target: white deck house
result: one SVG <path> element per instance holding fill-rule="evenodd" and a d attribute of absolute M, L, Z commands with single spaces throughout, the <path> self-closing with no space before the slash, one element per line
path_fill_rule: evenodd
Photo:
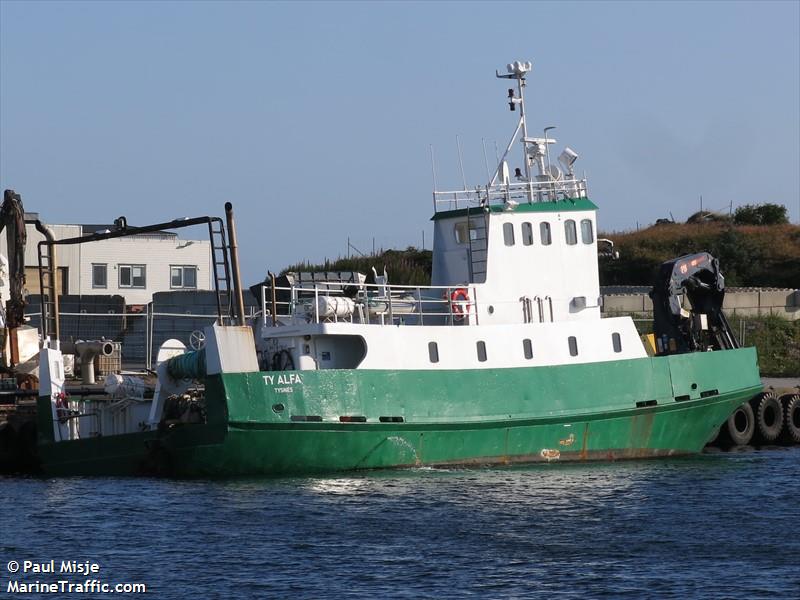
<path fill-rule="evenodd" d="M 56 280 L 60 294 L 103 295 L 122 295 L 127 304 L 144 304 L 150 302 L 155 292 L 182 290 L 212 290 L 210 244 L 208 240 L 181 239 L 174 232 L 157 232 L 76 245 L 59 246 L 57 250 L 58 276 Z M 45 238 L 30 223 L 26 226 L 27 242 L 25 254 L 27 291 L 32 294 L 39 294 L 38 263 L 38 243 Z M 48 225 L 58 240 L 76 237 L 114 228 L 108 225 L 85 225 Z M 0 236 L 0 254 L 7 251 L 5 231 Z"/>

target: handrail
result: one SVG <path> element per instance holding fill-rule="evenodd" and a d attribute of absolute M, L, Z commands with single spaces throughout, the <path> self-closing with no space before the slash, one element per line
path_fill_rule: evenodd
<path fill-rule="evenodd" d="M 518 182 L 503 184 L 494 184 L 490 186 L 478 186 L 472 189 L 447 191 L 435 191 L 433 195 L 435 211 L 440 211 L 439 205 L 448 205 L 440 210 L 450 210 L 460 208 L 459 202 L 463 202 L 465 207 L 472 206 L 484 206 L 492 203 L 492 200 L 519 200 L 528 203 L 532 198 L 536 202 L 543 202 L 579 198 L 586 198 L 588 194 L 587 179 L 582 179 L 571 178 L 557 181 Z"/>
<path fill-rule="evenodd" d="M 474 325 L 478 323 L 478 307 L 475 286 L 423 286 L 376 284 L 354 284 L 350 282 L 309 282 L 290 286 L 262 286 L 261 320 L 265 326 L 284 325 L 286 318 L 316 323 L 331 321 L 390 324 L 408 324 L 421 325 L 432 317 L 446 318 L 450 325 Z M 469 300 L 452 301 L 451 292 L 459 287 L 466 288 Z M 328 313 L 320 314 L 328 298 L 342 299 L 343 304 L 328 308 Z M 344 295 L 344 288 L 357 289 L 353 296 Z M 274 293 L 275 299 L 271 299 L 272 311 L 267 303 Z"/>

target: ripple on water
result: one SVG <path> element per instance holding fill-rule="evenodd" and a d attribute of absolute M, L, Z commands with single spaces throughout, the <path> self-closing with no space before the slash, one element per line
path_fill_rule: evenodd
<path fill-rule="evenodd" d="M 458 596 L 587 598 L 798 597 L 800 574 L 795 562 L 800 546 L 796 532 L 800 514 L 800 448 L 712 454 L 686 459 L 615 463 L 467 469 L 409 469 L 306 478 L 179 481 L 145 479 L 4 479 L 0 485 L 3 507 L 15 507 L 14 518 L 2 521 L 2 560 L 87 559 L 101 563 L 103 578 L 109 581 L 143 581 L 161 598 L 232 596 L 241 597 L 454 597 Z"/>

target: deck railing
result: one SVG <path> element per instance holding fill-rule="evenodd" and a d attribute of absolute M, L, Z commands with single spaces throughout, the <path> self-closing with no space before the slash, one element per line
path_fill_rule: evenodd
<path fill-rule="evenodd" d="M 434 191 L 434 211 L 439 212 L 494 204 L 511 201 L 522 203 L 528 203 L 547 202 L 587 197 L 587 180 L 571 178 L 566 180 L 552 181 L 516 182 L 505 184 L 496 184 L 489 186 L 478 186 L 473 189 L 469 189 L 450 191 Z"/>
<path fill-rule="evenodd" d="M 395 325 L 478 325 L 477 295 L 475 286 L 421 286 L 355 283 L 349 282 L 318 282 L 285 287 L 276 286 L 273 299 L 273 289 L 269 286 L 262 286 L 262 318 L 265 326 L 304 323 L 343 322 L 362 324 Z"/>

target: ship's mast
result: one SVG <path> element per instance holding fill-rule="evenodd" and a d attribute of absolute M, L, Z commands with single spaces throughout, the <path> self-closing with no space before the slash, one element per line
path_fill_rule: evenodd
<path fill-rule="evenodd" d="M 517 127 L 509 143 L 492 180 L 490 186 L 494 184 L 502 169 L 502 164 L 517 139 L 517 135 L 521 132 L 520 141 L 523 147 L 524 176 L 517 170 L 516 178 L 527 183 L 527 190 L 528 202 L 533 202 L 534 197 L 533 184 L 534 178 L 531 172 L 531 163 L 536 162 L 538 173 L 536 181 L 547 181 L 551 178 L 549 171 L 549 154 L 547 146 L 557 140 L 548 138 L 546 134 L 551 127 L 545 128 L 545 138 L 532 138 L 528 136 L 526 117 L 524 92 L 526 85 L 526 74 L 532 70 L 532 62 L 526 62 L 516 61 L 507 65 L 507 74 L 501 74 L 496 71 L 496 78 L 516 80 L 517 86 L 516 92 L 512 87 L 508 91 L 508 98 L 509 108 L 513 113 L 518 105 L 520 115 Z"/>
<path fill-rule="evenodd" d="M 496 78 L 515 80 L 516 86 L 508 89 L 507 99 L 510 111 L 520 113 L 515 129 L 501 157 L 497 157 L 497 146 L 495 142 L 496 168 L 491 176 L 487 170 L 488 184 L 468 189 L 463 172 L 460 143 L 457 137 L 460 164 L 462 172 L 463 189 L 450 191 L 438 191 L 436 184 L 437 175 L 432 150 L 431 157 L 434 185 L 433 199 L 435 212 L 444 207 L 448 210 L 458 209 L 463 201 L 468 207 L 477 205 L 485 209 L 495 201 L 502 200 L 505 210 L 514 210 L 521 202 L 534 203 L 587 197 L 586 179 L 576 179 L 573 166 L 579 155 L 567 146 L 557 159 L 564 171 L 551 161 L 549 145 L 557 142 L 548 135 L 554 126 L 543 127 L 543 137 L 529 137 L 525 102 L 526 78 L 532 67 L 532 62 L 517 61 L 507 64 L 507 74 L 496 73 Z M 522 145 L 523 165 L 510 171 L 507 158 L 517 142 Z M 486 162 L 486 153 L 484 144 L 484 158 Z"/>

